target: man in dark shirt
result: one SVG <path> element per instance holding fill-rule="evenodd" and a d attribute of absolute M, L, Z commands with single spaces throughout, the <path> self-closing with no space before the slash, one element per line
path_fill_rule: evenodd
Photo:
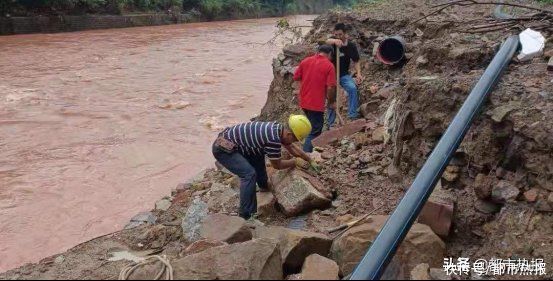
<path fill-rule="evenodd" d="M 297 159 L 289 160 L 284 160 L 281 153 L 282 147 L 286 148 L 292 155 L 316 166 L 310 157 L 293 143 L 300 141 L 302 143 L 311 131 L 311 125 L 308 119 L 302 115 L 291 115 L 287 127 L 275 122 L 249 122 L 226 128 L 219 136 L 213 145 L 213 154 L 217 161 L 234 174 L 240 177 L 241 182 L 240 189 L 240 201 L 239 216 L 247 220 L 255 217 L 257 210 L 256 183 L 262 191 L 269 191 L 269 183 L 266 170 L 265 155 L 269 158 L 271 164 L 274 168 L 279 170 L 291 168 L 302 164 Z"/>
<path fill-rule="evenodd" d="M 340 84 L 344 89 L 348 96 L 348 116 L 351 121 L 359 118 L 359 101 L 357 85 L 362 82 L 363 78 L 361 71 L 361 67 L 359 62 L 360 58 L 359 52 L 356 44 L 350 40 L 347 31 L 346 25 L 342 23 L 338 23 L 335 27 L 334 32 L 334 36 L 326 41 L 327 44 L 336 46 L 334 50 L 339 49 L 340 59 Z M 328 113 L 329 111 L 328 123 L 330 128 L 334 124 L 336 116 L 335 110 L 329 108 Z M 355 71 L 354 75 L 350 75 L 350 67 L 353 60 Z M 333 56 L 333 61 L 336 66 L 335 56 Z M 354 81 L 353 76 L 356 76 Z"/>

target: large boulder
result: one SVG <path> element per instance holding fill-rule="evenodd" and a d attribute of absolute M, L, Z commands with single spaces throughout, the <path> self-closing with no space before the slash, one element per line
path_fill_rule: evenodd
<path fill-rule="evenodd" d="M 307 257 L 303 266 L 302 271 L 299 277 L 299 280 L 339 280 L 339 268 L 335 261 L 329 259 L 319 255 L 315 254 Z"/>
<path fill-rule="evenodd" d="M 227 245 L 227 243 L 219 241 L 213 240 L 204 239 L 195 242 L 188 246 L 182 253 L 183 256 L 195 254 L 199 253 L 212 248 Z"/>
<path fill-rule="evenodd" d="M 212 214 L 205 219 L 200 230 L 200 236 L 205 239 L 226 242 L 230 244 L 248 241 L 252 239 L 252 233 L 245 220 L 239 217 L 228 216 L 221 214 Z"/>
<path fill-rule="evenodd" d="M 400 272 L 400 276 L 408 277 L 408 275 L 419 263 L 426 263 L 434 267 L 438 267 L 442 265 L 443 259 L 445 252 L 445 244 L 428 226 L 421 224 L 414 224 L 402 243 L 399 248 L 396 257 L 401 265 Z M 331 258 L 337 262 L 343 276 L 350 274 L 357 265 L 387 220 L 388 216 L 373 216 L 371 222 L 354 227 L 347 231 L 340 237 L 334 241 L 331 250 Z"/>
<path fill-rule="evenodd" d="M 270 192 L 258 192 L 257 195 L 257 203 L 258 207 L 257 214 L 261 216 L 265 217 L 269 216 L 275 212 L 276 200 L 275 196 Z"/>
<path fill-rule="evenodd" d="M 303 265 L 306 258 L 314 253 L 323 256 L 327 256 L 332 244 L 332 239 L 322 234 L 308 232 L 290 229 L 282 227 L 257 227 L 254 233 L 255 238 L 262 238 L 273 239 L 279 242 L 281 255 L 282 255 L 283 266 L 286 272 L 291 273 L 295 273 L 299 272 Z"/>
<path fill-rule="evenodd" d="M 309 180 L 301 176 L 295 170 L 290 170 L 286 171 L 279 171 L 274 174 L 272 178 L 274 189 L 274 193 L 277 199 L 277 202 L 284 214 L 291 217 L 317 209 L 325 209 L 331 206 L 331 200 L 313 186 Z"/>
<path fill-rule="evenodd" d="M 283 276 L 280 251 L 276 241 L 269 239 L 259 239 L 246 242 L 218 247 L 209 249 L 197 254 L 187 256 L 181 259 L 170 261 L 174 271 L 174 280 L 282 280 Z M 138 269 L 130 276 L 129 280 L 151 280 L 159 273 L 160 263 L 156 262 L 142 267 Z"/>

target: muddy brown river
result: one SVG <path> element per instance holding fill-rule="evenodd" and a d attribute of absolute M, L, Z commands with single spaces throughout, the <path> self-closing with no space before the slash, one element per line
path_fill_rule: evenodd
<path fill-rule="evenodd" d="M 217 131 L 230 124 L 245 121 L 257 114 L 263 106 L 272 77 L 271 63 L 281 45 L 259 45 L 274 37 L 276 19 L 250 20 L 80 32 L 72 33 L 8 36 L 0 37 L 0 272 L 64 251 L 81 242 L 121 229 L 133 215 L 141 211 L 150 210 L 158 199 L 169 194 L 176 185 L 214 163 L 209 149 Z M 290 20 L 305 26 L 313 16 L 297 16 Z"/>

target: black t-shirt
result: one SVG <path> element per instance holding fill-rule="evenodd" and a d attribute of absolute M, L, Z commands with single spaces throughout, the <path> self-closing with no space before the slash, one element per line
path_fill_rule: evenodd
<path fill-rule="evenodd" d="M 352 61 L 357 63 L 360 59 L 359 52 L 357 46 L 354 41 L 349 40 L 348 45 L 340 47 L 340 77 L 350 74 L 350 66 Z M 336 53 L 333 53 L 333 62 L 336 67 Z M 334 47 L 334 52 L 336 52 L 336 46 Z"/>

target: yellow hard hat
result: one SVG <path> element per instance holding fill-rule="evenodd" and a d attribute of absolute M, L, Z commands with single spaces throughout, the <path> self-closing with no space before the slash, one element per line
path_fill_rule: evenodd
<path fill-rule="evenodd" d="M 302 115 L 291 115 L 288 122 L 289 126 L 293 133 L 300 142 L 303 143 L 307 137 L 311 132 L 312 128 L 312 126 L 310 122 L 306 116 Z"/>

